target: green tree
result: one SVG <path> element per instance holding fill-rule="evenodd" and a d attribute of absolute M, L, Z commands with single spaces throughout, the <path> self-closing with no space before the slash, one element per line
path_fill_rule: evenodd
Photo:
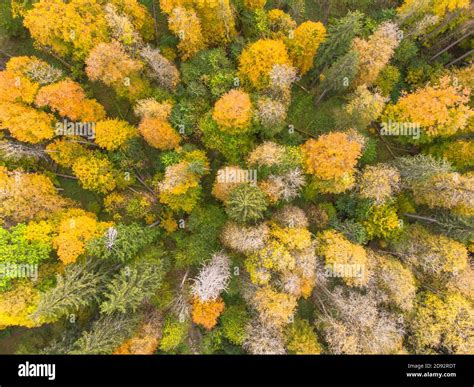
<path fill-rule="evenodd" d="M 364 16 L 361 12 L 357 11 L 351 12 L 350 10 L 347 15 L 337 20 L 328 27 L 328 39 L 322 43 L 318 50 L 318 53 L 315 59 L 315 72 L 318 72 L 334 63 L 338 59 L 349 51 L 352 41 L 362 30 L 362 20 Z"/>
<path fill-rule="evenodd" d="M 70 354 L 110 354 L 126 339 L 131 336 L 137 325 L 139 320 L 137 314 L 131 314 L 127 315 L 121 314 L 112 314 L 110 315 L 102 316 L 92 324 L 91 329 L 83 333 L 81 337 L 74 343 Z"/>
<path fill-rule="evenodd" d="M 230 218 L 235 221 L 244 223 L 250 221 L 254 221 L 262 218 L 267 206 L 265 195 L 261 189 L 256 186 L 244 183 L 235 188 L 230 192 L 228 200 L 226 202 L 226 211 Z"/>
<path fill-rule="evenodd" d="M 319 92 L 319 96 L 315 101 L 316 104 L 320 102 L 327 93 L 332 92 L 336 94 L 341 93 L 349 88 L 356 75 L 359 61 L 359 54 L 354 50 L 350 50 L 348 53 L 342 56 L 337 60 L 326 70 L 320 76 L 321 81 L 318 88 Z"/>
<path fill-rule="evenodd" d="M 138 262 L 130 267 L 124 266 L 105 287 L 104 295 L 105 299 L 100 306 L 101 312 L 109 315 L 115 312 L 119 312 L 123 313 L 130 312 L 135 312 L 143 301 L 152 297 L 161 286 L 164 271 L 161 261 L 153 262 L 148 262 Z"/>
<path fill-rule="evenodd" d="M 89 262 L 84 263 L 78 262 L 66 266 L 63 274 L 57 274 L 56 286 L 41 294 L 41 298 L 38 307 L 32 316 L 35 318 L 57 319 L 65 315 L 88 305 L 96 296 L 103 278 L 101 274 L 97 272 L 96 265 Z"/>
<path fill-rule="evenodd" d="M 105 235 L 94 239 L 88 243 L 87 248 L 88 253 L 101 259 L 109 259 L 121 262 L 126 262 L 130 261 L 136 257 L 140 250 L 149 245 L 156 240 L 159 232 L 157 228 L 144 227 L 135 223 L 129 225 L 119 224 L 108 229 Z"/>

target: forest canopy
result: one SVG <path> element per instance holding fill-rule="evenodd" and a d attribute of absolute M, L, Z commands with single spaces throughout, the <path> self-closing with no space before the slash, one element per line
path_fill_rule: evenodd
<path fill-rule="evenodd" d="M 466 0 L 18 0 L 0 3 L 0 353 L 41 354 L 474 354 L 474 144 L 472 4 Z"/>

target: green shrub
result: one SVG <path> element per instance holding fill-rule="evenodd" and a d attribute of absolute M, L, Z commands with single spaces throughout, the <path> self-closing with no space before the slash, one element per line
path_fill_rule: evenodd
<path fill-rule="evenodd" d="M 169 316 L 164 323 L 162 338 L 159 346 L 160 350 L 165 352 L 169 352 L 176 349 L 184 340 L 186 338 L 189 327 L 189 322 L 180 322 L 176 320 Z"/>
<path fill-rule="evenodd" d="M 232 305 L 227 308 L 223 313 L 220 319 L 224 336 L 232 343 L 236 345 L 242 345 L 245 339 L 245 329 L 248 322 L 250 318 L 244 306 L 242 305 Z"/>

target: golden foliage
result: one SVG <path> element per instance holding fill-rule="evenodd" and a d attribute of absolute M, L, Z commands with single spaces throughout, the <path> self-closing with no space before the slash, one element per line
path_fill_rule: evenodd
<path fill-rule="evenodd" d="M 359 194 L 362 198 L 371 199 L 377 204 L 381 204 L 392 197 L 400 190 L 400 175 L 397 169 L 388 165 L 382 164 L 371 166 L 366 166 L 359 177 L 358 186 Z"/>
<path fill-rule="evenodd" d="M 54 135 L 54 131 L 53 127 L 54 119 L 52 115 L 24 105 L 6 102 L 2 102 L 0 105 L 0 127 L 3 128 L 8 129 L 13 137 L 20 141 L 27 142 L 35 144 L 47 139 L 51 139 Z"/>
<path fill-rule="evenodd" d="M 270 85 L 270 73 L 275 65 L 291 65 L 287 50 L 283 41 L 279 40 L 262 39 L 245 47 L 239 59 L 239 69 L 240 75 L 244 80 L 249 81 L 251 85 L 257 89 L 264 89 Z"/>
<path fill-rule="evenodd" d="M 53 51 L 62 56 L 67 56 L 72 55 L 75 59 L 82 60 L 86 57 L 90 50 L 98 44 L 108 39 L 107 24 L 101 2 L 96 0 L 72 0 L 66 3 L 61 0 L 41 0 L 34 3 L 33 8 L 26 13 L 24 20 L 25 27 L 28 28 L 34 40 L 40 45 L 46 47 L 51 47 Z"/>
<path fill-rule="evenodd" d="M 462 215 L 470 216 L 474 214 L 474 196 L 472 193 L 474 190 L 474 174 L 470 173 L 462 174 L 455 172 L 448 172 L 446 173 L 440 173 L 426 180 L 414 185 L 412 189 L 414 196 L 415 203 L 425 205 L 431 208 L 440 207 L 450 209 Z"/>
<path fill-rule="evenodd" d="M 433 277 L 442 279 L 447 278 L 449 279 L 468 267 L 468 252 L 465 246 L 459 242 L 443 235 L 438 235 L 430 233 L 420 225 L 416 224 L 406 228 L 400 240 L 396 242 L 395 247 L 396 251 L 402 256 L 404 260 L 417 269 L 416 274 L 420 276 L 425 276 L 433 280 Z"/>
<path fill-rule="evenodd" d="M 217 323 L 217 319 L 223 311 L 225 307 L 224 301 L 220 298 L 203 302 L 196 296 L 193 300 L 192 317 L 193 321 L 197 324 L 204 326 L 207 330 L 211 330 Z"/>
<path fill-rule="evenodd" d="M 369 249 L 368 253 L 370 264 L 370 269 L 374 271 L 371 280 L 376 288 L 376 292 L 381 302 L 394 305 L 404 311 L 411 311 L 414 305 L 417 288 L 415 278 L 411 270 L 398 260 L 389 256 L 379 254 Z"/>
<path fill-rule="evenodd" d="M 180 41 L 178 45 L 182 60 L 186 60 L 190 58 L 199 51 L 206 47 L 202 32 L 201 23 L 194 10 L 178 7 L 173 9 L 168 19 L 169 29 L 179 37 Z"/>
<path fill-rule="evenodd" d="M 229 43 L 236 34 L 234 18 L 230 0 L 194 0 L 195 9 L 201 22 L 204 39 L 209 45 L 225 45 Z"/>
<path fill-rule="evenodd" d="M 441 144 L 437 144 L 429 149 L 429 153 L 440 158 L 443 158 L 449 161 L 455 168 L 460 169 L 474 167 L 474 159 L 471 157 L 474 153 L 474 141 L 469 139 L 460 139 L 450 142 L 447 141 Z"/>
<path fill-rule="evenodd" d="M 49 178 L 43 175 L 34 173 L 24 173 L 20 171 L 9 172 L 6 168 L 0 166 L 0 219 L 3 221 L 12 221 L 16 223 L 37 218 L 44 218 L 50 215 L 56 211 L 66 206 L 69 202 L 59 196 L 53 184 Z"/>
<path fill-rule="evenodd" d="M 18 75 L 11 71 L 6 70 L 0 72 L 0 102 L 21 102 L 31 104 L 33 101 L 38 89 L 39 85 L 30 81 L 28 78 Z"/>
<path fill-rule="evenodd" d="M 60 115 L 75 121 L 83 121 L 94 122 L 105 118 L 105 109 L 96 100 L 87 98 L 85 93 L 80 84 L 68 79 L 56 83 L 45 86 L 40 89 L 35 99 L 35 104 L 40 107 L 48 106 Z"/>
<path fill-rule="evenodd" d="M 270 286 L 266 286 L 256 290 L 254 297 L 254 302 L 257 310 L 262 321 L 270 326 L 281 327 L 290 323 L 291 322 L 297 307 L 297 302 L 296 297 L 285 293 L 281 293 L 274 290 Z"/>
<path fill-rule="evenodd" d="M 244 6 L 251 10 L 263 9 L 264 8 L 267 1 L 268 0 L 244 0 Z"/>
<path fill-rule="evenodd" d="M 380 72 L 383 68 L 390 60 L 393 55 L 395 49 L 399 43 L 399 29 L 393 22 L 385 22 L 379 26 L 375 32 L 366 40 L 356 37 L 353 41 L 353 47 L 358 54 L 359 59 L 358 72 L 357 76 L 354 82 L 354 86 L 365 84 L 369 86 L 376 80 Z"/>
<path fill-rule="evenodd" d="M 174 9 L 178 7 L 187 8 L 192 6 L 194 0 L 160 0 L 160 9 L 167 14 L 170 14 L 173 10 Z"/>
<path fill-rule="evenodd" d="M 53 240 L 53 245 L 57 250 L 58 258 L 65 264 L 70 264 L 76 261 L 79 256 L 85 252 L 85 246 L 88 241 L 95 237 L 102 236 L 107 228 L 110 227 L 111 223 L 98 222 L 95 215 L 79 209 L 71 209 L 62 214 L 58 226 L 57 235 Z"/>
<path fill-rule="evenodd" d="M 135 136 L 137 132 L 135 128 L 131 126 L 128 122 L 116 119 L 109 119 L 104 121 L 99 121 L 95 126 L 95 142 L 101 147 L 111 151 L 115 150 L 121 147 L 130 139 Z"/>
<path fill-rule="evenodd" d="M 285 149 L 283 146 L 273 142 L 268 141 L 261 144 L 254 149 L 248 156 L 247 161 L 249 165 L 256 165 L 262 167 L 264 166 L 269 167 L 277 165 L 282 162 L 285 155 Z"/>
<path fill-rule="evenodd" d="M 414 92 L 401 97 L 395 105 L 388 106 L 384 114 L 384 119 L 399 122 L 407 122 L 419 124 L 422 130 L 422 134 L 430 138 L 441 136 L 449 136 L 463 130 L 467 125 L 470 118 L 474 115 L 474 111 L 468 107 L 470 89 L 459 85 L 455 87 L 450 77 L 443 77 L 440 81 L 438 85 L 429 85 Z"/>
<path fill-rule="evenodd" d="M 0 330 L 10 326 L 22 326 L 30 328 L 41 325 L 42 322 L 33 320 L 29 317 L 35 310 L 40 298 L 39 290 L 33 288 L 31 284 L 24 282 L 15 286 L 14 289 L 3 293 L 0 299 Z"/>
<path fill-rule="evenodd" d="M 271 36 L 274 38 L 280 38 L 280 39 L 289 37 L 292 32 L 296 29 L 297 25 L 290 15 L 279 9 L 271 9 L 267 14 L 268 23 L 271 31 Z"/>
<path fill-rule="evenodd" d="M 219 126 L 222 131 L 232 134 L 243 133 L 248 129 L 252 116 L 252 106 L 250 96 L 242 90 L 233 89 L 221 97 L 215 104 L 212 116 Z"/>
<path fill-rule="evenodd" d="M 300 319 L 295 319 L 295 321 L 285 329 L 286 343 L 287 348 L 291 353 L 304 355 L 319 354 L 322 352 L 322 348 L 319 343 L 314 329 L 308 321 Z"/>
<path fill-rule="evenodd" d="M 201 189 L 199 185 L 200 177 L 204 174 L 208 173 L 209 165 L 205 152 L 198 150 L 187 152 L 184 156 L 184 160 L 176 164 L 171 165 L 166 168 L 164 179 L 158 183 L 157 187 L 159 191 L 160 202 L 169 206 L 171 210 L 178 211 L 191 212 L 199 200 Z M 197 165 L 201 172 L 198 172 L 192 168 L 192 165 Z"/>
<path fill-rule="evenodd" d="M 361 155 L 362 147 L 360 143 L 351 139 L 347 133 L 336 132 L 321 135 L 318 139 L 311 139 L 302 145 L 302 149 L 306 172 L 324 180 L 340 179 L 345 175 L 352 175 L 354 171 L 358 159 Z"/>
<path fill-rule="evenodd" d="M 72 167 L 73 172 L 78 178 L 84 188 L 101 193 L 106 193 L 113 190 L 116 186 L 116 184 L 113 167 L 108 159 L 99 154 L 93 154 L 89 153 L 88 155 L 79 157 L 74 163 Z"/>
<path fill-rule="evenodd" d="M 440 295 L 429 292 L 426 292 L 421 296 L 410 326 L 412 333 L 411 340 L 418 352 L 429 353 L 443 352 L 451 354 L 470 354 L 474 349 L 474 336 L 471 329 L 474 325 L 474 311 L 472 305 L 463 297 L 459 294 L 455 293 L 448 293 Z"/>
<path fill-rule="evenodd" d="M 134 111 L 136 115 L 143 119 L 146 118 L 152 118 L 164 120 L 167 120 L 170 114 L 173 107 L 171 103 L 165 102 L 161 103 L 152 98 L 138 100 L 134 108 Z"/>
<path fill-rule="evenodd" d="M 326 30 L 323 24 L 319 22 L 306 21 L 297 27 L 286 40 L 289 55 L 294 65 L 298 68 L 301 75 L 305 74 L 312 68 L 315 55 L 320 44 L 325 40 L 326 34 Z"/>
<path fill-rule="evenodd" d="M 458 9 L 469 8 L 470 2 L 469 0 L 429 0 L 425 1 L 409 0 L 405 0 L 401 6 L 396 11 L 403 17 L 409 17 L 417 13 L 428 12 L 433 13 L 440 17 L 444 17 L 446 13 L 454 11 Z"/>
<path fill-rule="evenodd" d="M 167 121 L 157 118 L 144 118 L 141 122 L 138 128 L 139 131 L 149 145 L 155 148 L 163 150 L 172 149 L 176 148 L 181 141 L 181 137 L 171 126 Z"/>
<path fill-rule="evenodd" d="M 53 83 L 59 80 L 63 75 L 62 71 L 50 65 L 46 62 L 34 56 L 20 56 L 16 57 L 12 57 L 7 63 L 6 66 L 7 71 L 19 77 L 24 77 L 35 83 L 42 85 Z"/>
<path fill-rule="evenodd" d="M 369 280 L 368 271 L 368 260 L 366 252 L 363 247 L 352 243 L 348 240 L 339 232 L 332 230 L 326 230 L 318 235 L 318 243 L 317 251 L 325 260 L 325 264 L 333 273 L 337 273 L 341 269 L 344 274 L 348 273 L 349 275 L 342 275 L 342 279 L 348 286 L 357 287 L 365 286 Z"/>
<path fill-rule="evenodd" d="M 71 168 L 76 159 L 82 156 L 86 156 L 88 152 L 82 145 L 76 142 L 63 139 L 57 139 L 47 145 L 46 150 L 53 161 L 54 161 L 61 166 Z"/>
<path fill-rule="evenodd" d="M 146 40 L 152 40 L 155 34 L 154 27 L 154 21 L 147 8 L 137 0 L 108 0 L 109 3 L 117 7 L 118 11 L 126 15 L 131 22 L 134 28 L 139 31 L 141 36 Z"/>
<path fill-rule="evenodd" d="M 127 84 L 127 78 L 131 82 L 130 77 L 135 73 L 142 69 L 143 65 L 142 63 L 130 57 L 116 40 L 109 43 L 100 43 L 91 51 L 86 61 L 86 72 L 89 78 L 94 81 L 101 81 L 107 85 L 117 87 L 123 86 Z"/>

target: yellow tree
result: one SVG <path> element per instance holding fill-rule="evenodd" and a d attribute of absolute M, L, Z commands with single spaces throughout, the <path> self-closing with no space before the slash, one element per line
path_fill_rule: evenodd
<path fill-rule="evenodd" d="M 177 7 L 172 10 L 168 20 L 169 29 L 180 38 L 180 42 L 178 45 L 182 60 L 186 60 L 190 58 L 199 51 L 205 48 L 206 44 L 203 35 L 201 23 L 195 11 L 191 9 L 186 9 L 181 7 Z"/>
<path fill-rule="evenodd" d="M 135 60 L 128 55 L 123 48 L 117 41 L 114 41 L 109 43 L 100 43 L 91 51 L 86 61 L 86 72 L 89 78 L 94 81 L 101 81 L 109 86 L 114 86 L 121 83 L 134 72 L 141 70 L 143 66 L 140 62 Z"/>
<path fill-rule="evenodd" d="M 34 288 L 32 283 L 22 282 L 9 291 L 2 293 L 2 297 L 0 299 L 0 330 L 10 326 L 21 326 L 30 328 L 41 325 L 43 322 L 39 321 L 35 321 L 29 316 L 35 311 L 40 299 L 40 292 Z"/>
<path fill-rule="evenodd" d="M 224 45 L 230 42 L 236 34 L 235 23 L 230 0 L 194 0 L 193 2 L 198 16 L 201 21 L 203 35 L 206 42 L 211 45 Z"/>
<path fill-rule="evenodd" d="M 59 196 L 53 184 L 49 178 L 40 174 L 32 173 L 24 173 L 20 171 L 9 172 L 6 168 L 0 166 L 0 219 L 3 221 L 16 223 L 37 218 L 45 218 L 60 209 L 68 205 L 69 201 L 64 199 Z"/>
<path fill-rule="evenodd" d="M 382 95 L 377 92 L 371 92 L 365 84 L 357 87 L 350 100 L 344 109 L 347 113 L 353 126 L 361 129 L 362 130 L 366 129 L 372 122 L 377 120 L 384 111 L 386 100 Z"/>
<path fill-rule="evenodd" d="M 397 122 L 414 123 L 420 126 L 422 137 L 422 141 L 432 141 L 435 137 L 444 136 L 451 136 L 464 129 L 468 125 L 469 119 L 473 116 L 474 112 L 469 106 L 470 89 L 454 84 L 452 79 L 448 76 L 441 78 L 438 85 L 429 85 L 414 92 L 401 97 L 395 105 L 390 105 L 387 107 L 383 117 L 384 121 L 390 120 Z"/>
<path fill-rule="evenodd" d="M 408 268 L 398 259 L 385 255 L 379 254 L 374 251 L 369 249 L 368 254 L 370 264 L 371 276 L 369 286 L 375 289 L 375 295 L 382 303 L 395 306 L 403 311 L 410 311 L 414 308 L 417 288 L 415 277 L 409 268 Z"/>
<path fill-rule="evenodd" d="M 60 215 L 60 219 L 57 228 L 57 234 L 53 239 L 53 245 L 57 251 L 59 259 L 65 264 L 69 264 L 75 262 L 78 257 L 85 252 L 86 243 L 94 237 L 102 236 L 111 224 L 104 222 L 98 222 L 95 215 L 79 209 L 71 209 Z"/>
<path fill-rule="evenodd" d="M 57 139 L 50 143 L 46 147 L 46 151 L 53 161 L 59 165 L 68 168 L 70 168 L 78 157 L 87 156 L 88 152 L 86 148 L 79 143 L 74 141 L 76 137 L 72 137 L 70 142 L 63 138 Z"/>
<path fill-rule="evenodd" d="M 450 292 L 444 293 L 439 293 L 425 292 L 420 295 L 414 315 L 410 322 L 410 340 L 417 352 L 428 353 L 470 354 L 474 349 L 474 336 L 471 329 L 474 325 L 474 310 L 471 303 L 459 294 Z"/>
<path fill-rule="evenodd" d="M 274 39 L 284 39 L 290 37 L 291 35 L 297 27 L 297 23 L 293 20 L 291 16 L 279 9 L 271 9 L 267 14 L 267 18 L 270 31 L 271 31 L 270 36 Z"/>
<path fill-rule="evenodd" d="M 136 136 L 137 132 L 135 128 L 125 121 L 116 119 L 110 119 L 97 122 L 95 126 L 95 142 L 101 147 L 111 151 L 115 150 L 123 146 L 130 139 Z"/>
<path fill-rule="evenodd" d="M 0 102 L 21 103 L 31 104 L 33 101 L 38 89 L 39 85 L 30 81 L 30 80 L 22 75 L 17 74 L 8 70 L 0 71 Z"/>
<path fill-rule="evenodd" d="M 159 118 L 144 118 L 141 122 L 138 128 L 139 132 L 150 146 L 158 149 L 165 150 L 173 149 L 177 147 L 181 141 L 181 137 L 172 127 L 167 121 Z"/>
<path fill-rule="evenodd" d="M 294 66 L 298 68 L 301 75 L 305 74 L 312 68 L 315 55 L 320 44 L 325 40 L 326 34 L 326 29 L 322 23 L 318 22 L 307 21 L 298 26 L 289 36 L 286 40 L 286 44 L 288 48 L 288 52 Z"/>
<path fill-rule="evenodd" d="M 263 89 L 270 86 L 270 74 L 275 65 L 291 65 L 291 64 L 285 44 L 280 40 L 268 40 L 260 40 L 245 47 L 239 59 L 239 72 L 242 79 L 249 82 L 251 86 L 255 87 L 257 89 Z"/>
<path fill-rule="evenodd" d="M 298 318 L 290 325 L 285 329 L 286 345 L 290 353 L 299 354 L 304 354 L 308 355 L 313 354 L 319 354 L 322 352 L 322 348 L 318 341 L 316 333 L 313 326 L 306 320 L 300 319 Z"/>
<path fill-rule="evenodd" d="M 62 71 L 35 57 L 20 56 L 18 57 L 13 57 L 7 62 L 6 69 L 13 74 L 20 77 L 25 77 L 35 83 L 42 85 L 53 83 L 58 81 L 63 75 Z"/>
<path fill-rule="evenodd" d="M 306 298 L 310 295 L 316 281 L 314 245 L 309 230 L 307 229 L 308 221 L 303 211 L 296 206 L 285 206 L 274 214 L 274 221 L 268 223 L 252 229 L 234 230 L 241 235 L 232 235 L 235 226 L 227 227 L 222 236 L 223 242 L 228 246 L 244 253 L 251 253 L 245 261 L 245 266 L 250 276 L 251 281 L 256 285 L 263 286 L 271 285 L 272 281 L 277 281 L 281 289 L 286 293 L 297 298 L 302 297 Z M 234 247 L 239 241 L 247 243 L 245 247 Z M 227 241 L 232 236 L 233 241 Z M 263 244 L 259 250 L 259 244 Z"/>
<path fill-rule="evenodd" d="M 397 10 L 397 11 L 401 18 L 407 18 L 416 17 L 422 15 L 426 15 L 426 13 L 433 13 L 440 17 L 444 17 L 446 13 L 454 11 L 458 9 L 469 8 L 470 2 L 469 0 L 427 0 L 423 1 L 411 0 L 405 0 L 401 6 Z"/>
<path fill-rule="evenodd" d="M 140 76 L 140 71 L 143 67 L 143 63 L 131 57 L 117 41 L 113 41 L 109 43 L 101 43 L 94 47 L 87 58 L 86 63 L 86 72 L 89 78 L 94 81 L 100 81 L 109 86 L 113 87 L 116 92 L 121 96 L 126 97 L 132 101 L 137 99 L 142 98 L 148 94 L 150 86 L 148 80 Z"/>
<path fill-rule="evenodd" d="M 417 223 L 406 228 L 399 239 L 393 242 L 393 246 L 396 252 L 408 263 L 416 269 L 415 274 L 420 277 L 429 279 L 433 282 L 434 279 L 441 280 L 451 279 L 457 276 L 460 272 L 468 267 L 468 252 L 464 245 L 454 240 L 443 235 L 436 235 L 429 232 Z"/>
<path fill-rule="evenodd" d="M 351 137 L 348 133 L 337 132 L 322 135 L 317 139 L 311 139 L 301 146 L 303 155 L 305 168 L 306 172 L 314 176 L 315 182 L 322 192 L 341 192 L 353 186 L 355 169 L 358 159 L 361 155 L 362 147 L 361 143 Z"/>
<path fill-rule="evenodd" d="M 474 167 L 474 159 L 471 157 L 474 153 L 474 141 L 471 139 L 460 139 L 453 141 L 444 141 L 443 143 L 437 144 L 429 148 L 429 154 L 441 159 L 445 159 L 449 161 L 455 168 L 460 169 L 466 169 L 470 167 Z"/>
<path fill-rule="evenodd" d="M 210 331 L 217 323 L 217 319 L 223 311 L 225 307 L 224 301 L 220 298 L 214 300 L 202 301 L 196 296 L 193 301 L 192 312 L 192 318 L 195 323 L 203 326 Z"/>
<path fill-rule="evenodd" d="M 386 201 L 394 196 L 400 189 L 400 175 L 397 169 L 391 166 L 382 164 L 371 166 L 366 166 L 359 176 L 357 186 L 359 194 L 362 198 L 371 199 L 377 204 L 382 204 Z"/>
<path fill-rule="evenodd" d="M 262 9 L 264 8 L 267 1 L 268 0 L 244 0 L 244 3 L 245 7 L 251 10 L 255 10 Z"/>
<path fill-rule="evenodd" d="M 440 173 L 428 179 L 419 182 L 411 187 L 416 203 L 426 205 L 431 208 L 435 208 L 439 207 L 443 208 L 450 209 L 462 215 L 470 216 L 474 215 L 474 173 L 470 172 L 463 175 L 456 172 L 448 172 L 446 173 Z"/>
<path fill-rule="evenodd" d="M 256 290 L 253 301 L 259 314 L 260 319 L 266 324 L 270 326 L 274 326 L 280 328 L 290 323 L 291 322 L 297 307 L 297 301 L 296 297 L 288 294 L 276 291 L 269 286 L 265 286 Z"/>
<path fill-rule="evenodd" d="M 142 119 L 149 118 L 154 118 L 163 120 L 167 120 L 171 113 L 173 107 L 171 103 L 165 102 L 161 103 L 152 98 L 148 98 L 137 101 L 134 110 L 135 115 L 136 115 Z"/>
<path fill-rule="evenodd" d="M 31 107 L 16 103 L 2 102 L 0 105 L 0 127 L 1 127 L 10 131 L 11 135 L 20 141 L 36 144 L 47 139 L 51 139 L 54 135 L 54 117 L 50 114 L 37 110 Z"/>
<path fill-rule="evenodd" d="M 193 4 L 194 0 L 159 0 L 160 4 L 160 8 L 164 13 L 168 14 L 168 15 L 172 13 L 173 9 L 178 8 L 176 7 L 188 8 L 193 6 Z"/>
<path fill-rule="evenodd" d="M 212 115 L 222 132 L 223 131 L 232 134 L 242 133 L 248 130 L 252 117 L 252 103 L 248 94 L 241 90 L 234 89 L 223 95 L 216 103 Z"/>
<path fill-rule="evenodd" d="M 348 286 L 357 287 L 365 286 L 369 279 L 368 273 L 369 269 L 367 253 L 362 246 L 354 244 L 348 240 L 339 232 L 332 230 L 326 230 L 318 235 L 318 245 L 317 252 L 324 258 L 327 271 L 336 277 L 340 276 Z"/>
<path fill-rule="evenodd" d="M 160 202 L 169 206 L 172 211 L 182 211 L 190 213 L 198 202 L 201 192 L 201 188 L 199 184 L 201 177 L 208 173 L 209 165 L 206 155 L 203 151 L 197 150 L 185 153 L 181 162 L 171 165 L 166 168 L 164 179 L 158 183 L 157 188 L 159 192 Z"/>
<path fill-rule="evenodd" d="M 74 164 L 72 165 L 72 169 L 84 188 L 100 193 L 106 193 L 112 191 L 117 185 L 115 173 L 112 165 L 108 159 L 99 153 L 92 153 L 90 151 L 88 155 L 82 156 L 75 160 Z"/>
<path fill-rule="evenodd" d="M 353 47 L 358 54 L 359 61 L 358 66 L 358 72 L 352 86 L 358 86 L 364 84 L 370 86 L 377 78 L 380 72 L 383 68 L 390 60 L 393 55 L 395 48 L 398 46 L 400 38 L 400 32 L 396 24 L 389 22 L 385 22 L 379 26 L 375 32 L 366 40 L 356 37 L 353 41 Z"/>
<path fill-rule="evenodd" d="M 72 55 L 75 59 L 84 60 L 91 49 L 101 42 L 108 41 L 107 23 L 101 2 L 96 0 L 72 0 L 67 3 L 61 0 L 41 0 L 34 3 L 33 8 L 26 13 L 24 20 L 24 24 L 29 30 L 36 43 L 44 47 L 49 47 L 55 52 L 61 56 L 68 56 Z"/>
<path fill-rule="evenodd" d="M 75 121 L 83 121 L 94 122 L 105 118 L 105 109 L 94 99 L 88 99 L 81 85 L 69 79 L 42 87 L 39 91 L 35 99 L 35 104 L 40 107 L 48 106 L 60 115 Z"/>
<path fill-rule="evenodd" d="M 143 39 L 150 41 L 154 38 L 155 33 L 154 28 L 154 22 L 153 18 L 148 11 L 146 7 L 137 0 L 108 0 L 108 3 L 116 7 L 118 12 L 125 15 L 130 21 L 134 29 L 138 31 Z"/>

